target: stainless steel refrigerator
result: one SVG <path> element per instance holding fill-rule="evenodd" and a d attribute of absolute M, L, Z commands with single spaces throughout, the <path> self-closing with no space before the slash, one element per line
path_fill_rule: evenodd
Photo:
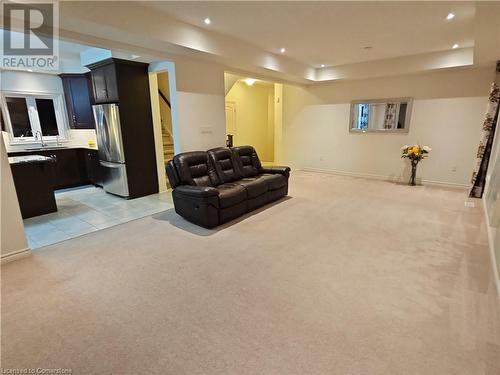
<path fill-rule="evenodd" d="M 129 197 L 129 191 L 127 178 L 126 163 L 123 145 L 118 104 L 102 104 L 98 105 L 93 105 L 93 109 L 95 120 L 99 160 L 103 173 L 103 187 L 105 191 L 120 196 L 125 197 Z"/>

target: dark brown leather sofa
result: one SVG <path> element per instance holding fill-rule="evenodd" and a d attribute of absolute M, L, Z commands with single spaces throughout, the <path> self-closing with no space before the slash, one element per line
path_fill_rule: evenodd
<path fill-rule="evenodd" d="M 166 172 L 173 190 L 173 199 L 176 212 L 189 221 L 206 228 L 211 228 L 234 219 L 250 211 L 288 195 L 288 182 L 290 171 L 290 167 L 263 167 L 254 148 L 250 146 L 241 146 L 229 148 L 218 148 L 205 151 L 196 151 L 177 154 L 173 159 L 167 163 Z"/>

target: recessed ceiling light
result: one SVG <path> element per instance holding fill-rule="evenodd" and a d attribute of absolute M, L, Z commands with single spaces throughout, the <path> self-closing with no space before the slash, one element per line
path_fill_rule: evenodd
<path fill-rule="evenodd" d="M 249 86 L 252 86 L 256 81 L 255 79 L 251 78 L 247 78 L 243 81 Z"/>
<path fill-rule="evenodd" d="M 324 68 L 325 66 L 325 64 L 321 64 L 321 68 Z"/>
<path fill-rule="evenodd" d="M 446 19 L 449 20 L 453 20 L 451 19 L 455 18 L 455 14 L 450 12 L 447 16 Z"/>
<path fill-rule="evenodd" d="M 459 48 L 459 44 L 455 43 L 452 47 L 452 49 L 456 49 Z"/>
<path fill-rule="evenodd" d="M 285 53 L 286 51 L 286 50 L 283 46 L 280 50 L 281 53 Z"/>
<path fill-rule="evenodd" d="M 207 17 L 207 18 L 204 19 L 204 23 L 207 25 L 211 24 L 211 19 Z"/>

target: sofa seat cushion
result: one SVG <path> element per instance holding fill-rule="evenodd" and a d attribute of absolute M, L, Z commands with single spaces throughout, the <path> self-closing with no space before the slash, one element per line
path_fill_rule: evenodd
<path fill-rule="evenodd" d="M 287 178 L 284 176 L 280 174 L 262 174 L 258 176 L 268 184 L 268 190 L 270 191 L 279 189 L 283 187 L 287 184 Z"/>
<path fill-rule="evenodd" d="M 216 188 L 219 192 L 219 204 L 221 208 L 226 208 L 234 205 L 244 201 L 247 199 L 247 192 L 243 186 L 236 183 L 227 183 L 216 186 Z"/>
<path fill-rule="evenodd" d="M 241 179 L 235 182 L 236 183 L 242 186 L 246 189 L 248 197 L 253 198 L 262 195 L 268 191 L 268 184 L 265 179 L 258 177 L 250 177 Z"/>

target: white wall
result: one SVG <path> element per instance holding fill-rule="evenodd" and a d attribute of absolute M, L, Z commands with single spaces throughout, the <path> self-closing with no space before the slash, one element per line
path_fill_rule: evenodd
<path fill-rule="evenodd" d="M 64 93 L 61 79 L 57 75 L 25 72 L 21 71 L 5 71 L 4 69 L 1 73 L 1 90 L 13 91 L 45 93 L 62 94 Z"/>
<path fill-rule="evenodd" d="M 298 168 L 306 168 L 401 180 L 408 177 L 408 161 L 400 159 L 400 147 L 405 144 L 419 144 L 432 146 L 433 150 L 429 157 L 419 165 L 418 175 L 424 180 L 447 184 L 468 186 L 474 164 L 489 87 L 494 71 L 489 68 L 448 71 L 408 76 L 352 81 L 347 81 L 303 87 L 285 85 L 283 96 L 283 116 L 284 162 Z M 409 134 L 362 134 L 349 132 L 350 101 L 356 100 L 407 96 L 415 98 L 411 118 Z"/>
<path fill-rule="evenodd" d="M 180 134 L 181 151 L 204 150 L 225 145 L 225 106 L 224 71 L 221 65 L 198 62 L 193 60 L 183 59 L 176 62 L 177 104 Z"/>
<path fill-rule="evenodd" d="M 169 71 L 170 96 L 172 109 L 172 125 L 175 153 L 198 150 L 204 150 L 225 145 L 224 74 L 223 67 L 219 65 L 178 57 L 172 62 L 159 62 L 150 65 L 150 72 Z"/>
<path fill-rule="evenodd" d="M 180 152 L 199 150 L 207 150 L 211 148 L 224 146 L 225 142 L 225 127 L 220 125 L 225 123 L 225 113 L 216 109 L 224 108 L 224 96 L 220 95 L 214 95 L 189 92 L 178 92 L 178 106 L 181 135 L 181 145 Z"/>
<path fill-rule="evenodd" d="M 19 206 L 5 147 L 4 143 L 0 138 L 0 172 L 1 176 L 0 185 L 0 251 L 2 262 L 6 260 L 11 260 L 22 255 L 28 254 L 29 250 L 24 232 L 24 227 Z"/>

